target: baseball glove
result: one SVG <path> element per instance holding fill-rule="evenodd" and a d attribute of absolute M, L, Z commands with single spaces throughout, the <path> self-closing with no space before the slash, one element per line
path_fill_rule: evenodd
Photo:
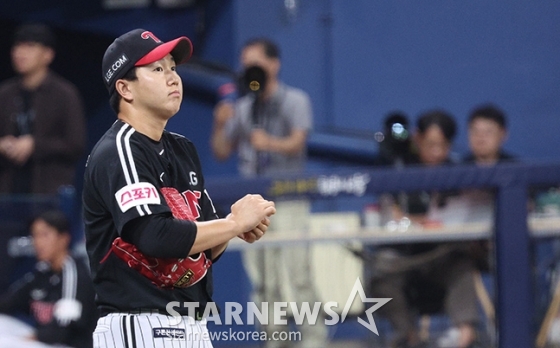
<path fill-rule="evenodd" d="M 204 252 L 199 253 L 196 258 L 190 257 L 180 259 L 174 258 L 159 258 L 149 257 L 145 255 L 132 244 L 126 242 L 119 237 L 112 243 L 111 251 L 115 253 L 118 257 L 126 262 L 128 266 L 138 271 L 159 287 L 166 288 L 170 287 L 183 288 L 189 287 L 200 281 L 206 274 L 212 263 L 206 256 Z"/>

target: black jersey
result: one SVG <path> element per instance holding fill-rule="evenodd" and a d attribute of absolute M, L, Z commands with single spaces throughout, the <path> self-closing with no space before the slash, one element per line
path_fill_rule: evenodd
<path fill-rule="evenodd" d="M 10 288 L 9 292 L 0 298 L 0 312 L 10 314 L 29 314 L 36 329 L 36 338 L 41 342 L 51 344 L 62 344 L 66 346 L 79 348 L 92 346 L 92 335 L 97 319 L 97 312 L 94 302 L 94 292 L 89 273 L 84 262 L 68 257 L 65 261 L 61 272 L 54 272 L 46 262 L 38 262 L 35 271 L 27 274 Z M 81 312 L 76 320 L 70 320 L 57 316 L 56 304 L 63 298 L 78 301 L 81 305 Z"/>
<path fill-rule="evenodd" d="M 98 142 L 89 156 L 85 172 L 83 194 L 83 216 L 85 224 L 86 244 L 99 307 L 103 313 L 114 312 L 126 312 L 147 309 L 165 311 L 168 302 L 199 302 L 201 311 L 211 299 L 213 289 L 211 268 L 203 279 L 193 286 L 186 288 L 159 288 L 115 255 L 109 252 L 113 240 L 121 235 L 126 224 L 137 218 L 158 215 L 169 217 L 178 216 L 191 221 L 204 221 L 216 219 L 217 215 L 210 198 L 204 187 L 204 181 L 197 152 L 192 142 L 180 135 L 164 131 L 161 140 L 157 142 L 138 132 L 127 124 L 118 119 Z M 193 234 L 184 245 L 186 257 L 196 236 L 196 231 L 186 229 L 185 233 Z M 186 316 L 188 308 L 180 305 L 182 309 L 173 308 Z M 206 256 L 212 258 L 209 249 Z"/>

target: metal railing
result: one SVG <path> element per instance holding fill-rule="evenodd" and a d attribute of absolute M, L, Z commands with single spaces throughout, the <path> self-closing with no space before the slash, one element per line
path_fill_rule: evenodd
<path fill-rule="evenodd" d="M 560 181 L 560 163 L 507 163 L 489 167 L 479 167 L 468 165 L 432 168 L 422 167 L 410 167 L 401 169 L 385 168 L 347 168 L 289 176 L 250 179 L 214 178 L 207 178 L 206 186 L 216 204 L 230 204 L 246 193 L 259 193 L 270 199 L 279 199 L 305 196 L 312 199 L 349 196 L 375 195 L 379 193 L 421 190 L 444 190 L 478 188 L 494 189 L 496 193 L 495 219 L 492 237 L 494 241 L 496 258 L 497 314 L 498 346 L 502 348 L 529 348 L 534 346 L 536 333 L 534 320 L 535 306 L 535 299 L 533 295 L 530 250 L 532 238 L 529 232 L 527 213 L 528 191 L 533 186 L 559 185 Z"/>

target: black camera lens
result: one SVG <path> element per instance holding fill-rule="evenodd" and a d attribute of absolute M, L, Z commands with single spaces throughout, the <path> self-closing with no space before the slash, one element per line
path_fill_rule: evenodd
<path fill-rule="evenodd" d="M 259 94 L 263 92 L 266 86 L 267 78 L 266 73 L 261 67 L 257 66 L 251 66 L 244 70 L 241 80 L 242 88 L 243 93 L 252 93 Z"/>

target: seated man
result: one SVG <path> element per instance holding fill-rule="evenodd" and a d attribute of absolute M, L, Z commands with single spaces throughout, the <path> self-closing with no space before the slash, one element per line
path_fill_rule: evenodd
<path fill-rule="evenodd" d="M 36 269 L 12 285 L 9 291 L 0 298 L 0 312 L 5 314 L 0 316 L 0 347 L 40 348 L 45 347 L 68 347 L 83 348 L 92 346 L 92 335 L 97 319 L 97 313 L 94 302 L 94 292 L 88 270 L 84 263 L 70 256 L 68 248 L 70 244 L 69 223 L 64 214 L 58 211 L 49 211 L 41 214 L 32 221 L 30 229 L 37 260 Z M 26 324 L 11 315 L 29 315 L 32 325 Z"/>
<path fill-rule="evenodd" d="M 503 146 L 508 134 L 506 114 L 494 104 L 485 104 L 475 107 L 470 113 L 468 119 L 468 131 L 469 151 L 463 158 L 463 162 L 480 166 L 492 166 L 499 163 L 516 161 L 516 157 L 504 151 Z M 462 196 L 468 203 L 468 214 L 467 221 L 472 222 L 481 222 L 492 223 L 494 216 L 495 195 L 493 190 L 481 189 L 471 189 L 462 191 Z M 478 268 L 483 271 L 488 271 L 491 267 L 491 244 L 487 239 L 475 242 L 471 242 L 472 250 Z"/>
<path fill-rule="evenodd" d="M 382 247 L 377 250 L 376 264 L 372 265 L 374 274 L 370 287 L 373 297 L 388 297 L 393 299 L 378 311 L 390 320 L 396 335 L 392 347 L 420 347 L 423 343 L 420 339 L 416 328 L 418 312 L 436 312 L 443 308 L 459 331 L 458 348 L 472 347 L 476 339 L 475 325 L 478 319 L 478 313 L 473 276 L 474 267 L 467 253 L 460 245 L 452 243 L 416 243 Z M 416 147 L 416 154 L 408 164 L 432 166 L 451 164 L 450 154 L 451 144 L 456 132 L 456 124 L 452 116 L 443 111 L 436 110 L 423 113 L 418 120 L 413 140 Z M 430 226 L 430 210 L 445 205 L 447 200 L 456 193 L 417 192 L 395 195 L 392 219 L 397 220 L 407 216 L 413 223 Z"/>

